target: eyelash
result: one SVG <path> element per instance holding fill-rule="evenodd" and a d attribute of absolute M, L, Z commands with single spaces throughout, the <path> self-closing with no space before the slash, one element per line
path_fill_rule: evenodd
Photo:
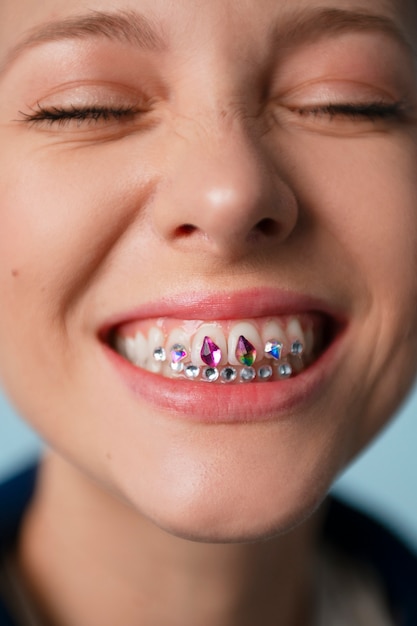
<path fill-rule="evenodd" d="M 293 110 L 301 116 L 311 115 L 315 117 L 319 117 L 324 116 L 328 117 L 332 120 L 337 117 L 350 119 L 354 121 L 361 120 L 380 121 L 397 119 L 403 116 L 404 112 L 403 106 L 401 102 L 389 103 L 370 102 L 361 104 L 355 103 L 349 103 L 331 104 L 309 108 L 298 108 Z"/>
<path fill-rule="evenodd" d="M 50 126 L 54 125 L 65 126 L 76 120 L 80 126 L 83 122 L 100 122 L 121 121 L 145 112 L 137 106 L 119 107 L 92 106 L 78 108 L 74 106 L 69 109 L 56 107 L 46 108 L 38 105 L 36 110 L 30 113 L 20 112 L 25 122 L 32 124 L 45 123 Z M 309 108 L 295 108 L 291 110 L 301 116 L 326 117 L 332 120 L 336 118 L 344 118 L 354 120 L 387 121 L 400 118 L 404 114 L 402 103 L 376 103 L 349 103 L 331 104 Z"/>
<path fill-rule="evenodd" d="M 37 108 L 30 113 L 20 112 L 25 122 L 32 124 L 45 123 L 51 126 L 55 124 L 62 126 L 67 125 L 73 121 L 77 121 L 79 125 L 84 122 L 97 122 L 102 121 L 106 122 L 113 121 L 120 121 L 145 112 L 144 110 L 136 106 L 104 107 L 100 106 L 80 107 L 73 106 L 69 109 L 57 107 L 46 108 L 37 104 Z"/>

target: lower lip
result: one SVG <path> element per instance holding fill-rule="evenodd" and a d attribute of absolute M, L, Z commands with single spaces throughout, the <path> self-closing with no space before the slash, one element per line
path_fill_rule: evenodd
<path fill-rule="evenodd" d="M 304 371 L 293 378 L 282 381 L 250 382 L 246 384 L 230 385 L 188 381 L 183 379 L 173 380 L 135 367 L 106 344 L 103 345 L 107 357 L 134 396 L 157 409 L 169 414 L 174 418 L 203 423 L 240 423 L 278 421 L 296 409 L 301 411 L 303 407 L 311 406 L 322 394 L 328 381 L 334 373 L 341 340 L 340 334 L 319 358 Z"/>

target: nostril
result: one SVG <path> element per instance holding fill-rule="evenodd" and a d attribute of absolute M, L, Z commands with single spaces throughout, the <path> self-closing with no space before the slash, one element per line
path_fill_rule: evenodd
<path fill-rule="evenodd" d="M 186 237 L 190 235 L 197 230 L 197 227 L 191 224 L 184 224 L 176 228 L 175 235 L 177 237 Z"/>
<path fill-rule="evenodd" d="M 255 230 L 260 233 L 267 236 L 273 236 L 279 234 L 279 224 L 274 220 L 270 218 L 263 219 L 256 225 Z"/>

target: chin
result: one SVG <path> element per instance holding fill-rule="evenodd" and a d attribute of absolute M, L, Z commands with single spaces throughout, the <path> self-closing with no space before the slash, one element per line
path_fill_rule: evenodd
<path fill-rule="evenodd" d="M 289 510 L 287 506 L 281 508 L 277 507 L 261 514 L 255 510 L 252 514 L 241 517 L 237 514 L 231 517 L 226 515 L 221 511 L 212 511 L 208 512 L 200 511 L 195 515 L 183 516 L 174 511 L 173 516 L 168 516 L 164 510 L 164 516 L 152 521 L 162 530 L 177 537 L 188 541 L 219 544 L 230 543 L 252 543 L 266 540 L 289 533 L 311 517 L 320 505 L 326 494 L 320 499 L 294 507 Z"/>
<path fill-rule="evenodd" d="M 248 543 L 266 540 L 290 532 L 308 519 L 316 511 L 327 495 L 330 481 L 317 480 L 314 484 L 306 479 L 303 484 L 289 483 L 284 485 L 278 481 L 260 484 L 256 480 L 250 485 L 227 483 L 220 487 L 215 485 L 201 489 L 196 486 L 192 492 L 186 490 L 183 483 L 167 485 L 163 488 L 156 489 L 157 497 L 151 503 L 148 499 L 130 497 L 130 503 L 136 511 L 149 520 L 153 525 L 170 534 L 187 541 L 210 543 Z"/>

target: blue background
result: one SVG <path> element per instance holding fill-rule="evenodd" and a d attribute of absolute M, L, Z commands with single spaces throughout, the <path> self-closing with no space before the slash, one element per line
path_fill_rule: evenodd
<path fill-rule="evenodd" d="M 366 511 L 374 513 L 404 538 L 409 544 L 417 550 L 417 423 L 417 388 L 411 395 L 395 419 L 382 434 L 355 462 L 336 483 L 334 490 L 345 499 L 357 504 Z M 0 393 L 0 481 L 35 457 L 41 450 L 40 441 L 15 414 L 6 401 Z"/>

